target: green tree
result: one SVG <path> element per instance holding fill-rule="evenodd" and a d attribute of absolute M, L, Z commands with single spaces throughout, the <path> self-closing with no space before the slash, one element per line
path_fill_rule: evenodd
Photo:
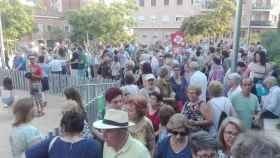
<path fill-rule="evenodd" d="M 6 48 L 8 51 L 14 48 L 18 40 L 19 40 L 25 35 L 32 33 L 33 22 L 32 21 L 32 8 L 27 6 L 22 5 L 19 1 L 19 0 L 10 1 L 6 0 L 2 0 L 1 2 L 0 0 L 0 11 L 2 15 L 2 21 L 3 29 L 4 41 Z"/>
<path fill-rule="evenodd" d="M 215 0 L 212 5 L 211 10 L 210 8 L 208 12 L 201 15 L 194 16 L 186 18 L 185 19 L 181 26 L 180 30 L 185 32 L 191 36 L 192 37 L 198 36 L 219 37 L 223 36 L 228 33 L 231 32 L 232 28 L 232 22 L 235 11 L 235 5 L 234 0 Z"/>
<path fill-rule="evenodd" d="M 69 22 L 72 27 L 72 32 L 71 39 L 74 41 L 82 43 L 82 42 L 86 41 L 87 37 L 91 39 L 96 39 L 103 42 L 119 43 L 119 42 L 127 40 L 130 38 L 127 33 L 127 29 L 135 24 L 132 16 L 134 12 L 137 8 L 135 3 L 133 0 L 129 0 L 125 2 L 115 2 L 109 5 L 102 3 L 92 3 L 78 10 L 71 11 L 67 13 L 67 18 Z"/>
<path fill-rule="evenodd" d="M 263 46 L 267 49 L 269 61 L 276 63 L 279 71 L 280 69 L 280 49 L 279 45 L 280 41 L 280 32 L 276 31 L 272 31 L 270 32 L 264 32 L 259 35 L 260 40 Z"/>

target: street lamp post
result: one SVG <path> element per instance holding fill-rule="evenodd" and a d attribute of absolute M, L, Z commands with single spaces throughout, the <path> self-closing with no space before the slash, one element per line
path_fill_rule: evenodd
<path fill-rule="evenodd" d="M 4 40 L 3 35 L 2 20 L 2 15 L 0 10 L 0 40 L 1 44 L 0 42 L 1 46 L 0 45 L 1 49 L 1 56 L 0 54 L 1 60 L 1 64 L 2 68 L 4 68 L 5 62 L 5 56 L 4 51 L 5 53 Z"/>
<path fill-rule="evenodd" d="M 242 6 L 243 0 L 236 0 L 237 4 L 237 8 L 235 18 L 234 36 L 234 43 L 233 47 L 234 55 L 232 59 L 231 70 L 232 72 L 236 72 L 236 68 L 238 57 L 239 48 L 240 38 L 240 28 L 241 22 L 242 10 Z"/>

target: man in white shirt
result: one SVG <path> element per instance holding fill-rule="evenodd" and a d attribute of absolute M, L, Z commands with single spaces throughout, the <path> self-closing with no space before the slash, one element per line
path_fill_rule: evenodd
<path fill-rule="evenodd" d="M 264 97 L 264 104 L 263 111 L 261 117 L 266 118 L 272 119 L 276 119 L 279 118 L 280 114 L 280 88 L 277 84 L 277 80 L 275 77 L 269 76 L 271 77 L 267 77 L 264 81 L 265 86 L 269 89 L 269 93 L 268 95 Z"/>
<path fill-rule="evenodd" d="M 206 97 L 207 85 L 208 83 L 206 75 L 200 71 L 199 70 L 199 65 L 198 63 L 193 61 L 189 64 L 190 78 L 189 85 L 201 86 L 200 87 L 202 92 L 200 96 L 200 99 L 204 101 L 206 101 Z"/>
<path fill-rule="evenodd" d="M 57 58 L 59 57 L 56 55 L 55 55 L 53 60 L 51 60 L 49 64 L 51 72 L 52 73 L 62 73 L 62 68 L 64 61 Z"/>

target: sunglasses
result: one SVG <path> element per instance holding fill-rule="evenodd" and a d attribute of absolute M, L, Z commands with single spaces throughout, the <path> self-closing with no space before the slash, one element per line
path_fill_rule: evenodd
<path fill-rule="evenodd" d="M 185 136 L 189 134 L 186 132 L 182 132 L 174 131 L 170 131 L 168 132 L 174 135 L 178 135 L 179 134 L 181 136 Z"/>

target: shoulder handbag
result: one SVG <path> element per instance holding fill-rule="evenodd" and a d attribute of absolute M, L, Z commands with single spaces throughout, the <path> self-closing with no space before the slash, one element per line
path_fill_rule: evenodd
<path fill-rule="evenodd" d="M 59 138 L 59 136 L 55 136 L 54 139 L 53 137 L 49 144 L 48 149 L 48 153 L 49 153 L 57 139 Z"/>
<path fill-rule="evenodd" d="M 228 116 L 228 115 L 225 111 L 226 100 L 224 104 L 224 108 L 225 109 L 221 110 L 221 112 L 218 125 L 218 129 L 219 129 L 222 123 Z"/>

